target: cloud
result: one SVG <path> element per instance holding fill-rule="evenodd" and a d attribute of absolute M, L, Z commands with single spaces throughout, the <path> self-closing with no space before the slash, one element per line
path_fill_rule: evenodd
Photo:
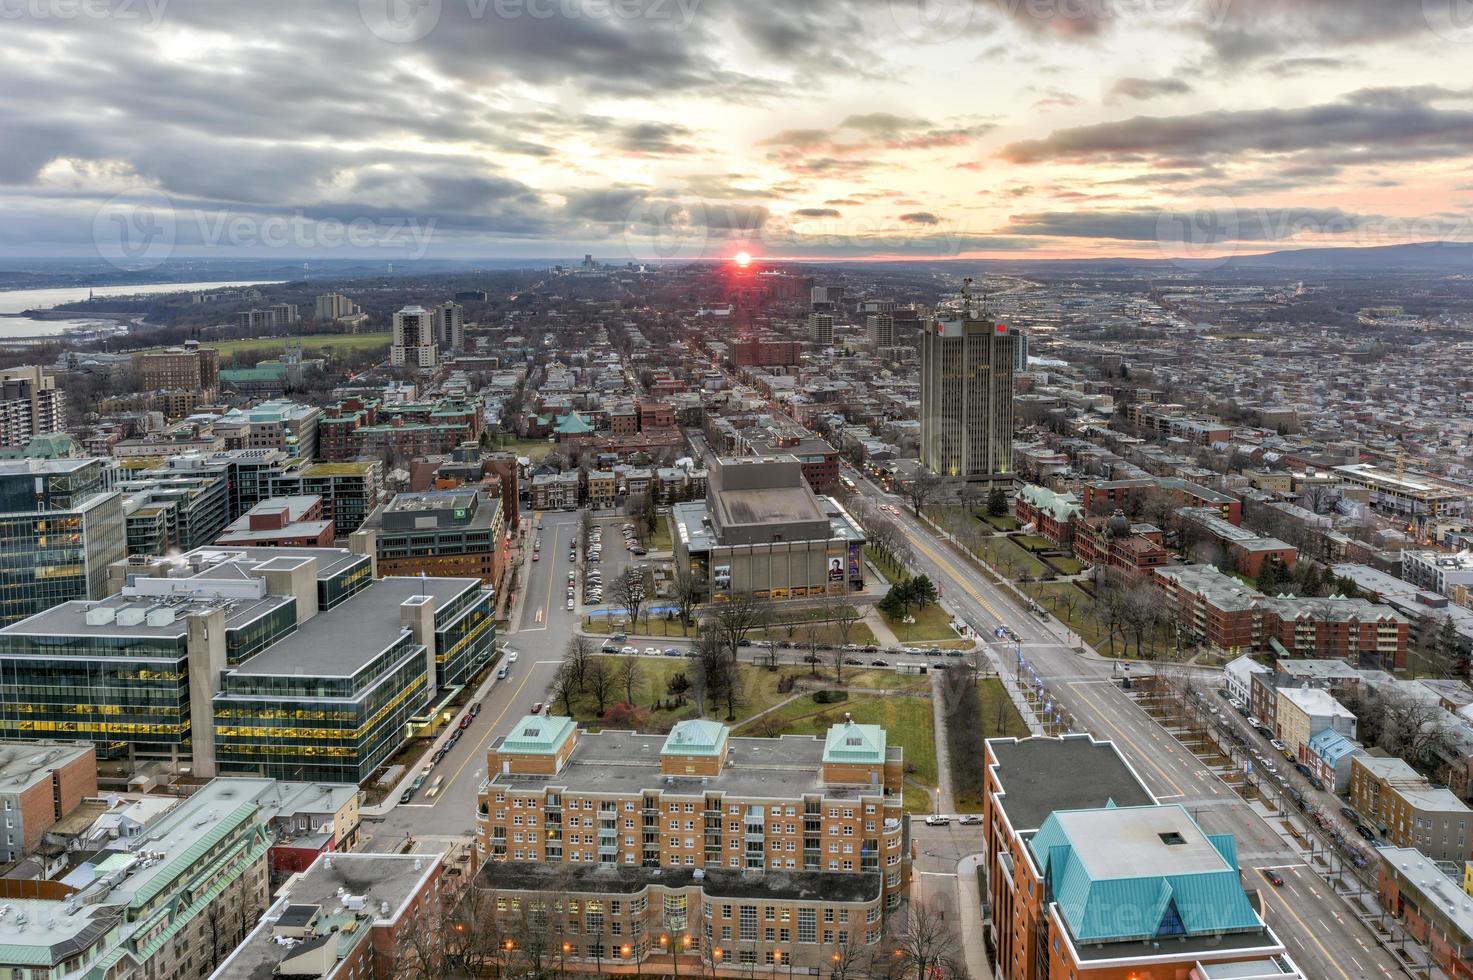
<path fill-rule="evenodd" d="M 1196 34 L 1208 45 L 1217 61 L 1226 67 L 1239 67 L 1301 49 L 1323 58 L 1327 49 L 1344 49 L 1418 38 L 1430 43 L 1438 41 L 1430 28 L 1426 12 L 1432 5 L 1421 0 L 1232 0 L 1221 5 L 1221 21 L 1215 24 L 1206 19 L 1195 25 Z"/>
<path fill-rule="evenodd" d="M 1009 143 L 998 154 L 1016 164 L 1035 164 L 1054 161 L 1144 163 L 1165 167 L 1174 162 L 1189 165 L 1254 154 L 1277 156 L 1300 154 L 1334 163 L 1337 156 L 1362 162 L 1459 157 L 1473 152 L 1473 112 L 1435 107 L 1432 102 L 1467 98 L 1462 92 L 1425 87 L 1369 89 L 1349 94 L 1340 101 L 1294 109 L 1219 110 L 1192 115 L 1136 118 L 1057 130 L 1045 138 Z"/>
<path fill-rule="evenodd" d="M 841 217 L 841 212 L 832 208 L 802 208 L 791 213 L 795 216 L 805 218 L 836 218 Z"/>
<path fill-rule="evenodd" d="M 1194 91 L 1193 87 L 1183 80 L 1175 78 L 1152 79 L 1137 77 L 1125 77 L 1116 81 L 1107 94 L 1105 101 L 1108 105 L 1125 99 L 1136 100 L 1148 100 L 1164 96 L 1189 94 Z"/>
<path fill-rule="evenodd" d="M 933 213 L 923 211 L 906 213 L 899 216 L 899 220 L 908 224 L 929 225 L 936 225 L 941 223 L 942 219 Z"/>
<path fill-rule="evenodd" d="M 1186 234 L 1196 228 L 1182 230 L 1179 218 L 1189 218 L 1195 221 L 1203 217 L 1188 207 L 1180 213 L 1156 208 L 1086 211 L 1041 212 L 1011 216 L 1004 230 L 1010 234 L 1071 238 L 1104 239 L 1141 242 L 1181 240 L 1176 233 Z M 1292 208 L 1215 210 L 1204 213 L 1218 241 L 1284 241 L 1306 233 L 1335 235 L 1352 232 L 1375 220 L 1382 220 L 1379 216 L 1351 214 L 1337 208 L 1305 208 Z"/>

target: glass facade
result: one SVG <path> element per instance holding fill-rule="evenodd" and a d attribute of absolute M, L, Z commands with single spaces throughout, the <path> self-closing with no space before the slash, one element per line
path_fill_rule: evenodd
<path fill-rule="evenodd" d="M 105 595 L 107 564 L 127 557 L 126 525 L 120 497 L 116 493 L 90 499 L 82 509 L 23 513 L 0 513 L 0 624 L 13 623 L 66 601 Z"/>
<path fill-rule="evenodd" d="M 237 666 L 278 640 L 296 630 L 296 602 L 294 597 L 275 609 L 269 611 L 251 622 L 226 630 L 227 666 Z"/>
<path fill-rule="evenodd" d="M 406 633 L 351 679 L 233 673 L 226 678 L 226 690 L 215 697 L 216 750 L 221 773 L 258 774 L 281 779 L 361 782 L 402 744 L 408 720 L 423 708 L 427 695 L 425 650 Z"/>
<path fill-rule="evenodd" d="M 372 560 L 364 554 L 357 562 L 330 578 L 318 580 L 318 597 L 320 610 L 330 609 L 372 584 Z"/>
<path fill-rule="evenodd" d="M 440 687 L 463 684 L 490 661 L 496 640 L 493 594 L 488 590 L 473 588 L 458 597 L 442 612 L 437 615 L 436 645 L 437 680 Z"/>
<path fill-rule="evenodd" d="M 143 754 L 168 755 L 188 749 L 190 730 L 188 679 L 184 637 L 141 637 L 96 635 L 35 636 L 0 633 L 0 738 L 55 738 L 97 741 L 100 753 L 117 755 L 131 743 Z"/>

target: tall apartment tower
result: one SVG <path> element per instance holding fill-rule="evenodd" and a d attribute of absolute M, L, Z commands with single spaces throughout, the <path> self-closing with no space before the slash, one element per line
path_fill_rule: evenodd
<path fill-rule="evenodd" d="M 943 476 L 982 480 L 1000 477 L 1012 470 L 1013 390 L 1019 332 L 988 317 L 984 304 L 980 308 L 971 294 L 968 280 L 961 309 L 944 311 L 924 324 L 921 341 L 921 427 L 920 462 L 929 470 Z"/>
<path fill-rule="evenodd" d="M 9 368 L 0 372 L 0 446 L 22 446 L 38 435 L 65 431 L 67 423 L 64 392 L 57 388 L 55 379 L 38 366 Z"/>
<path fill-rule="evenodd" d="M 347 296 L 337 293 L 330 293 L 317 296 L 315 302 L 315 319 L 325 321 L 333 321 L 357 314 L 359 310 L 356 304 Z"/>
<path fill-rule="evenodd" d="M 1020 374 L 1028 373 L 1029 369 L 1028 363 L 1029 353 L 1029 331 L 1025 328 L 1017 328 L 1017 342 L 1015 352 L 1015 373 Z"/>
<path fill-rule="evenodd" d="M 438 361 L 438 349 L 436 345 L 434 315 L 420 306 L 408 306 L 393 315 L 393 339 L 391 347 L 391 365 L 431 369 L 436 368 Z"/>
<path fill-rule="evenodd" d="M 815 343 L 822 346 L 832 346 L 834 329 L 834 315 L 830 313 L 820 313 L 816 312 L 809 315 L 808 321 L 810 340 Z"/>
<path fill-rule="evenodd" d="M 444 350 L 458 350 L 464 348 L 464 307 L 457 302 L 444 302 L 432 310 L 434 325 L 434 335 L 437 345 Z"/>
<path fill-rule="evenodd" d="M 866 338 L 869 343 L 878 347 L 892 347 L 896 345 L 895 318 L 889 311 L 866 315 Z"/>

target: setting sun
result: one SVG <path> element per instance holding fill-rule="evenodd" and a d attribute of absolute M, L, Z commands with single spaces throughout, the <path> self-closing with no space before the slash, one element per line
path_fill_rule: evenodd
<path fill-rule="evenodd" d="M 734 261 L 739 267 L 746 268 L 752 263 L 752 256 L 746 251 L 738 252 L 734 257 Z"/>

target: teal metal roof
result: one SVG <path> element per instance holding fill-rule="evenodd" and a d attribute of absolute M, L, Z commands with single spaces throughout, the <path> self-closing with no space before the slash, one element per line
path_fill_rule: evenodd
<path fill-rule="evenodd" d="M 681 721 L 671 731 L 664 743 L 661 751 L 661 755 L 698 756 L 718 757 L 724 753 L 729 732 L 727 726 L 714 721 L 699 719 Z"/>
<path fill-rule="evenodd" d="M 823 757 L 823 763 L 884 764 L 886 753 L 887 734 L 882 726 L 870 724 L 859 724 L 849 721 L 831 727 L 827 735 Z"/>
<path fill-rule="evenodd" d="M 1028 844 L 1042 870 L 1051 900 L 1056 903 L 1076 942 L 1118 942 L 1147 940 L 1169 935 L 1206 936 L 1261 929 L 1263 925 L 1248 900 L 1239 879 L 1235 841 L 1231 835 L 1205 835 L 1180 805 L 1059 812 L 1052 814 Z M 1075 814 L 1109 814 L 1109 819 L 1090 818 L 1091 839 L 1073 839 L 1069 827 Z M 1138 865 L 1143 873 L 1123 873 L 1120 868 Z"/>
<path fill-rule="evenodd" d="M 574 721 L 565 717 L 547 717 L 536 715 L 526 715 L 516 724 L 500 746 L 503 751 L 525 754 L 554 755 L 575 729 Z"/>
<path fill-rule="evenodd" d="M 555 428 L 555 432 L 569 435 L 590 433 L 594 431 L 593 426 L 589 424 L 576 412 L 569 412 L 560 420 Z"/>

